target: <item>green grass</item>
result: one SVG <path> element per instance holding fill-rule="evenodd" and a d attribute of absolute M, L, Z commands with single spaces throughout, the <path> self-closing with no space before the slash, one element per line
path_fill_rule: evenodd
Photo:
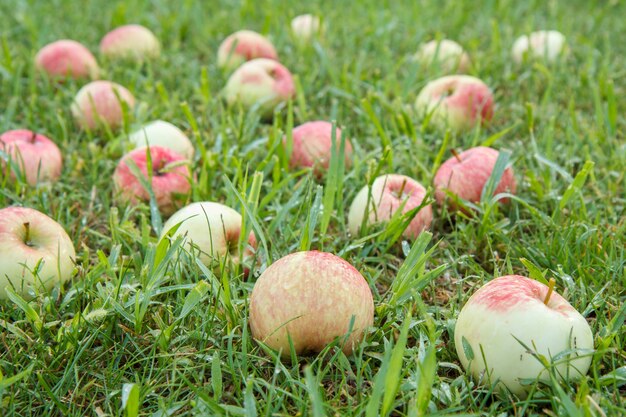
<path fill-rule="evenodd" d="M 306 2 L 252 1 L 7 1 L 0 3 L 0 131 L 25 127 L 44 133 L 57 142 L 65 154 L 63 179 L 50 187 L 33 188 L 1 178 L 0 206 L 24 205 L 46 212 L 65 227 L 77 248 L 76 272 L 71 284 L 26 303 L 0 302 L 0 416 L 31 416 L 176 415 L 374 415 L 415 416 L 428 414 L 626 416 L 626 333 L 624 329 L 626 204 L 625 82 L 626 8 L 618 2 L 421 1 Z M 595 335 L 596 352 L 588 375 L 580 384 L 540 384 L 527 400 L 491 395 L 489 387 L 478 387 L 461 369 L 453 341 L 454 319 L 471 293 L 493 277 L 509 273 L 556 278 L 558 290 L 588 319 Z M 174 262 L 159 249 L 148 206 L 133 208 L 116 205 L 111 187 L 111 173 L 128 146 L 126 132 L 157 117 L 182 126 L 196 144 L 194 201 L 216 200 L 242 211 L 263 245 L 250 280 L 232 272 L 217 277 L 195 262 Z M 271 261 L 303 248 L 334 252 L 349 261 L 368 279 L 376 304 L 375 324 L 356 353 L 348 358 L 333 345 L 317 356 L 282 362 L 253 341 L 248 326 L 248 299 L 255 278 Z M 346 213 L 354 195 L 378 173 L 403 173 L 429 185 L 438 164 L 450 155 L 448 148 L 464 149 L 484 142 L 510 151 L 518 182 L 518 198 L 505 207 L 485 202 L 473 218 L 437 209 L 430 243 L 426 237 L 415 245 L 393 239 L 398 222 L 385 234 L 359 238 L 348 235 Z M 69 108 L 80 83 L 52 84 L 34 72 L 32 60 L 39 47 L 60 37 L 78 39 L 96 53 L 99 39 L 113 27 L 133 21 L 150 27 L 163 42 L 163 58 L 145 66 L 113 64 L 98 58 L 106 77 L 129 88 L 140 103 L 124 130 L 102 134 L 83 133 L 74 125 Z M 494 89 L 497 105 L 493 123 L 486 129 L 449 138 L 425 125 L 409 108 L 423 85 L 438 74 L 409 60 L 419 44 L 440 35 L 458 40 L 470 51 L 476 74 Z M 216 48 L 226 35 L 244 27 L 270 35 L 284 64 L 298 77 L 298 99 L 269 125 L 255 115 L 225 107 L 219 96 L 227 78 L 215 65 Z M 310 173 L 289 171 L 279 141 L 287 126 L 314 119 L 337 120 L 356 147 L 353 167 L 317 183 Z M 539 28 L 555 28 L 566 34 L 572 51 L 566 61 L 556 65 L 513 65 L 509 50 L 516 36 Z M 288 30 L 290 18 L 306 11 L 323 16 L 327 29 L 324 38 L 308 47 L 297 47 Z M 574 180 L 589 160 L 589 177 Z"/>

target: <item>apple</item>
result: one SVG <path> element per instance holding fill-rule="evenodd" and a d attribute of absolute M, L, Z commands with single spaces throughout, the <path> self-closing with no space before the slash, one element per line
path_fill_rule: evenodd
<path fill-rule="evenodd" d="M 71 240 L 61 225 L 41 212 L 30 208 L 16 207 L 0 208 L 0 299 L 8 299 L 7 288 L 11 288 L 24 298 L 30 298 L 37 293 L 50 290 L 58 283 L 62 283 L 70 279 L 74 268 L 75 250 Z"/>
<path fill-rule="evenodd" d="M 129 24 L 117 28 L 107 33 L 100 42 L 100 50 L 103 55 L 110 59 L 126 59 L 138 61 L 142 61 L 159 57 L 161 48 L 158 39 L 150 30 L 143 26 L 136 24 Z"/>
<path fill-rule="evenodd" d="M 191 161 L 195 152 L 194 147 L 189 138 L 176 126 L 168 122 L 160 120 L 156 120 L 147 124 L 129 135 L 129 139 L 136 147 L 151 146 L 160 146 L 168 148 L 181 155 Z"/>
<path fill-rule="evenodd" d="M 243 220 L 241 215 L 233 209 L 222 204 L 214 202 L 195 202 L 182 208 L 172 215 L 165 224 L 160 238 L 163 239 L 174 226 L 181 224 L 174 234 L 170 237 L 174 241 L 178 236 L 183 236 L 187 250 L 195 255 L 206 265 L 214 265 L 228 255 L 232 263 L 244 263 L 254 255 L 254 251 L 257 245 L 254 233 L 250 232 L 247 239 L 247 244 L 242 253 L 238 252 L 238 244 L 242 229 Z"/>
<path fill-rule="evenodd" d="M 88 49 L 77 41 L 64 39 L 50 43 L 39 50 L 35 58 L 35 65 L 37 69 L 47 74 L 52 78 L 64 78 L 66 77 L 78 79 L 87 78 L 97 78 L 99 73 L 99 68 L 96 59 Z"/>
<path fill-rule="evenodd" d="M 233 69 L 238 67 L 245 62 L 258 58 L 265 58 L 273 60 L 278 60 L 278 55 L 274 46 L 268 39 L 256 32 L 248 30 L 240 30 L 227 37 L 221 44 L 218 50 L 217 61 L 218 67 L 228 69 Z"/>
<path fill-rule="evenodd" d="M 42 182 L 53 182 L 58 180 L 61 175 L 63 160 L 61 152 L 55 143 L 45 136 L 29 130 L 11 130 L 0 135 L 0 150 L 8 156 L 10 165 L 16 166 L 26 179 L 26 182 L 32 186 Z M 3 161 L 3 169 L 8 169 Z M 11 177 L 15 178 L 16 174 L 13 172 Z"/>
<path fill-rule="evenodd" d="M 566 52 L 567 48 L 565 36 L 561 33 L 553 30 L 547 31 L 537 31 L 517 38 L 512 47 L 512 55 L 515 62 L 520 63 L 529 58 L 542 59 L 548 62 L 554 62 Z"/>
<path fill-rule="evenodd" d="M 349 355 L 361 341 L 367 328 L 373 325 L 374 311 L 373 297 L 367 281 L 354 267 L 341 258 L 330 253 L 314 251 L 305 251 L 290 254 L 276 261 L 265 270 L 255 283 L 250 299 L 250 314 L 249 321 L 253 337 L 271 348 L 280 352 L 283 357 L 290 357 L 290 339 L 297 354 L 305 354 L 318 352 L 339 337 L 341 349 Z"/>
<path fill-rule="evenodd" d="M 368 217 L 365 223 L 369 225 L 387 221 L 393 217 L 403 203 L 402 213 L 405 213 L 421 205 L 426 195 L 426 189 L 417 181 L 407 176 L 396 174 L 390 174 L 377 177 L 372 184 L 371 189 L 367 186 L 361 189 L 351 204 L 348 216 L 348 224 L 350 232 L 356 237 L 359 233 L 364 217 Z M 421 208 L 402 234 L 405 238 L 415 239 L 421 232 L 429 227 L 433 219 L 432 208 L 430 204 Z"/>
<path fill-rule="evenodd" d="M 93 129 L 103 126 L 107 126 L 114 129 L 123 123 L 123 102 L 128 108 L 132 109 L 135 104 L 135 100 L 132 94 L 125 88 L 120 85 L 110 81 L 98 80 L 100 81 L 94 81 L 82 87 L 77 94 L 72 105 L 72 113 L 79 126 L 86 129 Z"/>
<path fill-rule="evenodd" d="M 420 92 L 415 103 L 416 110 L 423 114 L 431 114 L 431 123 L 441 129 L 448 127 L 457 132 L 471 130 L 476 126 L 491 120 L 493 113 L 493 96 L 488 86 L 479 79 L 468 75 L 450 75 L 429 82 Z"/>
<path fill-rule="evenodd" d="M 332 147 L 332 123 L 324 121 L 311 121 L 298 126 L 292 130 L 292 152 L 290 158 L 290 166 L 293 168 L 300 168 L 309 167 L 313 168 L 316 175 L 320 175 L 324 172 L 328 170 L 330 164 Z M 349 139 L 345 138 L 344 153 L 344 162 L 346 167 L 351 166 L 352 146 Z M 338 153 L 340 149 L 342 130 L 336 127 L 335 132 L 335 146 Z M 283 145 L 287 146 L 287 138 L 283 137 Z"/>
<path fill-rule="evenodd" d="M 545 368 L 531 352 L 545 356 L 549 360 L 570 349 L 593 350 L 593 336 L 589 325 L 583 316 L 550 287 L 539 282 L 519 275 L 509 275 L 494 279 L 475 292 L 460 311 L 454 332 L 456 350 L 464 368 L 478 380 L 493 383 L 499 379 L 498 387 L 503 387 L 522 398 L 526 397 L 529 386 L 521 384 L 520 379 L 537 379 L 548 382 L 549 376 Z M 557 375 L 574 380 L 586 374 L 591 362 L 591 355 L 584 356 L 575 351 L 566 357 L 554 362 Z M 468 350 L 463 346 L 470 346 L 473 353 L 473 359 L 468 358 Z"/>
<path fill-rule="evenodd" d="M 492 173 L 499 155 L 498 151 L 492 148 L 480 146 L 469 149 L 445 161 L 439 168 L 434 177 L 435 197 L 439 205 L 443 204 L 447 196 L 446 191 L 453 194 L 459 198 L 474 203 L 480 202 L 482 191 Z M 506 167 L 495 190 L 495 194 L 504 192 L 515 193 L 516 183 L 512 167 Z M 454 202 L 448 203 L 454 208 Z"/>
<path fill-rule="evenodd" d="M 306 42 L 310 40 L 315 36 L 321 31 L 321 25 L 319 17 L 311 14 L 303 14 L 296 17 L 292 19 L 291 24 L 292 33 L 297 40 L 302 42 Z"/>
<path fill-rule="evenodd" d="M 454 41 L 446 39 L 440 40 L 433 40 L 422 45 L 414 57 L 424 66 L 438 68 L 447 73 L 460 72 L 462 73 L 468 71 L 471 63 L 468 55 L 464 50 L 461 45 Z"/>
<path fill-rule="evenodd" d="M 230 106 L 240 104 L 245 108 L 250 108 L 258 105 L 258 113 L 265 118 L 271 117 L 275 108 L 282 103 L 287 101 L 296 94 L 291 72 L 277 61 L 263 58 L 258 58 L 245 63 L 232 74 L 227 83 L 224 90 L 225 99 Z"/>
<path fill-rule="evenodd" d="M 116 192 L 122 200 L 135 205 L 141 202 L 149 202 L 150 196 L 147 190 L 131 169 L 130 161 L 134 162 L 141 172 L 146 181 L 150 181 L 148 170 L 148 153 L 150 156 L 152 169 L 151 176 L 151 185 L 158 206 L 161 213 L 168 215 L 172 213 L 187 202 L 191 189 L 191 172 L 186 159 L 182 156 L 167 148 L 159 146 L 137 148 L 121 158 L 113 176 L 113 181 Z"/>

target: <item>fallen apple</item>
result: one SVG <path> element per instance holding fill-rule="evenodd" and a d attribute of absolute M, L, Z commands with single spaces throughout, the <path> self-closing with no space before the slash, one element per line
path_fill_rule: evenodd
<path fill-rule="evenodd" d="M 328 170 L 331 161 L 333 141 L 333 134 L 332 123 L 324 121 L 311 121 L 298 126 L 292 130 L 292 150 L 290 158 L 290 166 L 293 168 L 312 168 L 318 177 Z M 349 139 L 345 137 L 344 154 L 344 163 L 347 168 L 351 165 L 352 147 Z M 336 152 L 340 151 L 342 135 L 341 129 L 335 128 L 335 142 Z M 287 146 L 287 137 L 283 137 L 283 145 Z"/>
<path fill-rule="evenodd" d="M 527 35 L 520 36 L 514 43 L 512 49 L 512 55 L 515 62 L 520 63 L 530 58 L 542 60 L 549 63 L 557 61 L 567 50 L 566 38 L 563 34 L 557 31 L 552 30 L 548 31 L 539 31 L 533 32 Z"/>
<path fill-rule="evenodd" d="M 0 135 L 0 151 L 4 152 L 8 158 L 7 163 L 3 160 L 1 166 L 3 170 L 11 170 L 11 177 L 15 178 L 23 175 L 27 183 L 32 186 L 44 182 L 55 182 L 60 178 L 63 164 L 63 160 L 61 152 L 55 143 L 45 136 L 29 130 L 11 130 Z M 17 174 L 13 169 L 17 169 Z"/>
<path fill-rule="evenodd" d="M 462 73 L 468 71 L 471 63 L 468 55 L 464 50 L 461 45 L 454 41 L 446 39 L 430 41 L 422 45 L 415 56 L 415 59 L 419 61 L 423 66 L 437 68 L 447 73 L 461 72 Z"/>
<path fill-rule="evenodd" d="M 103 55 L 110 59 L 125 59 L 137 61 L 142 61 L 159 57 L 161 48 L 158 40 L 154 34 L 150 30 L 143 26 L 136 24 L 130 24 L 116 28 L 105 35 L 101 41 L 100 46 L 100 50 Z"/>
<path fill-rule="evenodd" d="M 35 59 L 35 65 L 37 69 L 45 73 L 52 78 L 66 78 L 66 77 L 78 79 L 89 78 L 93 79 L 98 77 L 99 69 L 96 59 L 88 49 L 77 41 L 64 39 L 56 41 L 46 45 L 37 52 Z"/>
<path fill-rule="evenodd" d="M 125 88 L 118 84 L 108 81 L 99 80 L 89 83 L 80 89 L 75 98 L 71 109 L 74 117 L 78 125 L 86 129 L 95 129 L 99 127 L 107 126 L 111 128 L 115 128 L 122 125 L 124 119 L 123 104 L 132 110 L 135 104 L 135 100 L 132 94 Z"/>
<path fill-rule="evenodd" d="M 217 63 L 220 68 L 230 69 L 237 68 L 245 62 L 258 58 L 265 58 L 273 60 L 278 60 L 278 55 L 273 45 L 268 39 L 256 32 L 248 30 L 240 30 L 227 37 L 218 48 Z"/>
<path fill-rule="evenodd" d="M 194 147 L 187 135 L 174 125 L 168 122 L 160 120 L 156 120 L 147 124 L 129 135 L 129 139 L 136 147 L 153 146 L 160 146 L 168 148 L 181 155 L 191 161 L 195 152 Z"/>

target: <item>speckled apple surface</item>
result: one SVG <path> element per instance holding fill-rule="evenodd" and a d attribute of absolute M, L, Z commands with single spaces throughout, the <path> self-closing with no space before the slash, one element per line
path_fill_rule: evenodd
<path fill-rule="evenodd" d="M 99 80 L 90 83 L 81 88 L 77 94 L 71 108 L 74 117 L 79 126 L 90 129 L 94 129 L 103 124 L 113 128 L 120 126 L 123 122 L 123 111 L 122 102 L 126 103 L 131 110 L 135 104 L 134 96 L 127 89 L 120 85 L 110 81 Z"/>
<path fill-rule="evenodd" d="M 293 147 L 289 165 L 293 168 L 311 167 L 315 169 L 318 174 L 325 172 L 329 167 L 331 158 L 332 144 L 332 123 L 324 121 L 311 121 L 298 126 L 292 130 Z M 344 163 L 346 167 L 351 167 L 352 146 L 350 140 L 345 137 L 344 156 Z M 335 133 L 335 145 L 338 152 L 341 144 L 341 129 L 336 128 Z M 286 144 L 286 136 L 282 142 Z"/>
<path fill-rule="evenodd" d="M 230 69 L 235 68 L 248 61 L 258 58 L 265 58 L 273 60 L 278 60 L 278 55 L 274 46 L 268 39 L 256 32 L 248 30 L 241 30 L 230 35 L 223 41 L 218 49 L 218 66 Z"/>
<path fill-rule="evenodd" d="M 35 64 L 38 69 L 46 73 L 51 77 L 56 78 L 61 78 L 68 77 L 80 79 L 81 78 L 97 78 L 99 72 L 99 68 L 96 60 L 92 53 L 84 46 L 77 41 L 64 39 L 53 42 L 45 46 L 39 50 L 35 58 Z"/>
<path fill-rule="evenodd" d="M 33 186 L 41 182 L 56 181 L 60 178 L 63 164 L 63 160 L 61 152 L 55 143 L 44 135 L 38 134 L 31 130 L 16 130 L 8 131 L 0 135 L 0 149 L 10 156 L 12 164 L 15 164 L 26 179 L 27 183 Z M 3 159 L 1 165 L 4 169 L 8 169 Z M 12 177 L 15 178 L 15 172 L 12 172 Z"/>

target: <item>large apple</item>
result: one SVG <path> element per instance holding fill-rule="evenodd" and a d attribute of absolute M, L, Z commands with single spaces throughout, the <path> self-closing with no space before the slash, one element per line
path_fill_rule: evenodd
<path fill-rule="evenodd" d="M 56 41 L 46 45 L 37 52 L 35 59 L 35 66 L 41 71 L 46 73 L 53 78 L 63 78 L 67 77 L 79 79 L 84 78 L 97 78 L 99 72 L 99 68 L 95 58 L 87 48 L 78 42 L 65 39 Z"/>
<path fill-rule="evenodd" d="M 290 254 L 273 263 L 264 271 L 255 284 L 250 299 L 250 325 L 253 337 L 274 349 L 280 351 L 284 358 L 290 355 L 290 340 L 297 354 L 317 353 L 338 337 L 342 350 L 349 355 L 361 341 L 367 328 L 373 325 L 374 307 L 372 294 L 367 282 L 355 268 L 340 257 L 324 252 L 308 251 Z"/>
<path fill-rule="evenodd" d="M 308 167 L 313 168 L 316 174 L 320 175 L 328 169 L 330 164 L 333 141 L 332 123 L 324 121 L 311 121 L 298 126 L 292 130 L 292 151 L 290 159 L 290 166 L 296 168 Z M 349 139 L 345 138 L 344 153 L 344 163 L 347 168 L 351 165 L 352 147 Z M 335 128 L 335 146 L 338 153 L 340 149 L 342 132 L 339 128 Z M 287 144 L 286 136 L 283 140 L 283 145 Z"/>
<path fill-rule="evenodd" d="M 118 84 L 108 81 L 100 80 L 89 83 L 80 89 L 75 98 L 71 108 L 74 117 L 79 126 L 88 129 L 94 129 L 105 125 L 111 128 L 115 128 L 119 126 L 123 123 L 123 102 L 131 111 L 135 104 L 135 100 L 132 94 L 125 88 Z"/>
<path fill-rule="evenodd" d="M 160 146 L 168 148 L 190 160 L 193 160 L 195 150 L 193 145 L 187 135 L 174 125 L 168 122 L 160 120 L 157 120 L 147 124 L 129 135 L 129 139 L 136 147 L 153 146 Z"/>
<path fill-rule="evenodd" d="M 479 124 L 483 124 L 491 120 L 493 113 L 493 96 L 488 86 L 478 78 L 466 75 L 449 75 L 430 82 L 422 89 L 417 98 L 415 104 L 416 110 L 425 116 L 430 115 L 432 124 L 441 129 L 449 128 L 456 132 L 471 130 Z"/>
<path fill-rule="evenodd" d="M 160 54 L 160 44 L 157 38 L 150 30 L 143 26 L 136 24 L 131 24 L 118 27 L 105 35 L 101 41 L 100 46 L 100 50 L 103 55 L 111 59 L 128 59 L 138 61 L 143 61 L 147 59 L 157 58 Z"/>
<path fill-rule="evenodd" d="M 3 133 L 0 137 L 0 151 L 4 152 L 9 158 L 9 165 L 5 164 L 4 161 L 0 165 L 5 169 L 9 169 L 8 166 L 16 167 L 25 178 L 28 184 L 35 185 L 41 182 L 52 182 L 58 180 L 61 174 L 63 161 L 61 152 L 54 142 L 45 136 L 29 130 L 13 130 Z M 15 177 L 16 172 L 12 172 L 10 176 Z"/>
<path fill-rule="evenodd" d="M 393 217 L 402 205 L 402 213 L 405 213 L 421 205 L 426 195 L 426 189 L 417 181 L 407 176 L 396 174 L 390 174 L 376 178 L 372 184 L 371 189 L 367 186 L 361 189 L 353 201 L 348 214 L 348 224 L 351 233 L 355 236 L 359 233 L 364 217 L 368 218 L 365 223 L 369 225 L 386 221 Z M 403 233 L 406 238 L 413 239 L 430 226 L 433 218 L 431 205 L 426 205 L 416 214 Z"/>
<path fill-rule="evenodd" d="M 533 58 L 543 60 L 547 62 L 553 62 L 557 60 L 566 52 L 567 48 L 566 39 L 564 35 L 557 31 L 551 30 L 549 31 L 538 31 L 519 37 L 514 43 L 512 49 L 512 55 L 515 62 L 520 63 L 529 58 Z"/>
<path fill-rule="evenodd" d="M 256 32 L 248 30 L 240 30 L 227 37 L 221 44 L 218 49 L 217 62 L 219 67 L 230 69 L 236 68 L 245 62 L 258 58 L 265 58 L 277 61 L 278 57 L 276 50 L 273 45 L 268 39 Z"/>
<path fill-rule="evenodd" d="M 454 41 L 446 39 L 440 40 L 433 40 L 422 45 L 414 57 L 423 65 L 429 67 L 436 67 L 447 73 L 460 72 L 466 72 L 470 66 L 470 60 L 468 55 L 464 50 L 461 45 Z"/>
<path fill-rule="evenodd" d="M 73 244 L 63 227 L 46 215 L 34 209 L 18 207 L 9 207 L 0 210 L 0 299 L 7 299 L 6 288 L 11 288 L 23 297 L 29 298 L 43 291 L 48 291 L 58 283 L 63 283 L 71 278 L 74 265 L 75 251 Z"/>
<path fill-rule="evenodd" d="M 519 380 L 525 379 L 546 381 L 550 378 L 544 366 L 532 353 L 543 355 L 549 360 L 564 352 L 578 349 L 593 350 L 593 337 L 591 329 L 584 317 L 561 296 L 542 283 L 519 275 L 510 275 L 497 278 L 488 283 L 473 294 L 459 313 L 454 333 L 456 349 L 462 364 L 475 378 L 487 383 L 494 383 L 499 379 L 499 386 L 504 386 L 519 397 L 525 397 L 529 388 Z M 554 361 L 557 375 L 574 380 L 586 374 L 591 362 L 591 355 L 573 352 L 565 357 Z"/>

